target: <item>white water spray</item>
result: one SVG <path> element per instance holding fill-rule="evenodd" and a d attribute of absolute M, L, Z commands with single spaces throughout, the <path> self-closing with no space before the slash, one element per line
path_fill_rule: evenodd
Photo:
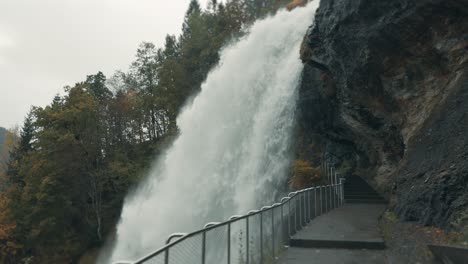
<path fill-rule="evenodd" d="M 245 213 L 249 210 L 272 203 L 285 183 L 287 170 L 290 163 L 290 138 L 293 126 L 298 83 L 300 79 L 302 64 L 299 59 L 300 44 L 307 28 L 311 23 L 318 4 L 314 1 L 307 6 L 290 12 L 282 11 L 275 16 L 255 23 L 247 37 L 222 52 L 220 65 L 210 73 L 199 94 L 192 103 L 177 119 L 181 134 L 165 156 L 158 161 L 149 176 L 134 196 L 126 199 L 117 232 L 117 240 L 110 260 L 103 263 L 121 260 L 134 260 L 162 246 L 167 236 L 174 232 L 189 232 L 202 228 L 206 222 L 226 220 L 231 215 Z"/>

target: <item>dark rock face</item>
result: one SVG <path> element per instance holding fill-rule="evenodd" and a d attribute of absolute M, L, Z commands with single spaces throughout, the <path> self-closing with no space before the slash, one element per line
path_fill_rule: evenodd
<path fill-rule="evenodd" d="M 312 146 L 340 164 L 344 161 L 352 165 L 354 172 L 365 177 L 387 197 L 403 219 L 417 221 L 446 228 L 454 227 L 462 229 L 468 226 L 468 0 L 321 0 L 315 23 L 306 36 L 301 51 L 301 57 L 305 64 L 299 104 L 300 115 L 297 146 L 299 155 L 306 155 L 308 146 Z"/>

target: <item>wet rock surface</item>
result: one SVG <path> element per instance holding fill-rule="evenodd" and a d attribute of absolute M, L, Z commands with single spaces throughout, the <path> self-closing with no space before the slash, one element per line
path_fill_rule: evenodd
<path fill-rule="evenodd" d="M 356 173 L 364 177 L 386 197 L 403 220 L 417 221 L 426 225 L 434 225 L 448 229 L 467 230 L 468 224 L 468 11 L 468 0 L 422 0 L 418 1 L 400 0 L 373 1 L 369 0 L 321 0 L 315 25 L 309 29 L 301 49 L 301 57 L 305 65 L 300 93 L 297 150 L 299 156 L 305 156 L 320 152 L 334 162 L 342 174 Z M 312 160 L 319 160 L 316 155 Z"/>

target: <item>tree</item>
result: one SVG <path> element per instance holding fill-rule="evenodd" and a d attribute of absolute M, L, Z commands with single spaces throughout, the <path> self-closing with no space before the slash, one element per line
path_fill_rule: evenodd
<path fill-rule="evenodd" d="M 8 163 L 10 158 L 10 154 L 16 146 L 19 139 L 19 129 L 17 126 L 10 129 L 4 129 L 3 131 L 3 135 L 2 142 L 0 142 L 0 172 L 6 173 Z M 0 183 L 0 189 L 2 188 Z"/>
<path fill-rule="evenodd" d="M 138 183 L 143 172 L 147 170 L 153 159 L 177 133 L 176 118 L 180 110 L 200 88 L 208 73 L 219 62 L 219 53 L 224 44 L 244 34 L 244 29 L 257 17 L 250 14 L 248 4 L 254 4 L 255 11 L 263 14 L 282 1 L 266 0 L 262 1 L 232 0 L 222 2 L 211 0 L 207 12 L 201 9 L 198 1 L 192 0 L 187 10 L 180 36 L 167 35 L 163 47 L 157 48 L 153 43 L 143 42 L 137 49 L 135 59 L 128 72 L 118 72 L 108 80 L 102 72 L 86 76 L 85 81 L 64 89 L 66 94 L 55 96 L 49 106 L 32 108 L 26 118 L 20 133 L 20 138 L 11 155 L 4 178 L 6 188 L 0 191 L 0 256 L 0 263 L 21 263 L 25 257 L 35 263 L 65 263 L 76 262 L 78 257 L 87 249 L 100 246 L 118 219 L 125 195 L 131 187 Z M 297 166 L 297 175 L 304 175 L 304 166 Z"/>
<path fill-rule="evenodd" d="M 35 115 L 35 108 L 32 108 L 27 115 L 24 122 L 20 133 L 20 137 L 18 145 L 11 150 L 10 155 L 10 160 L 7 165 L 7 185 L 16 184 L 22 185 L 22 180 L 19 174 L 19 171 L 22 160 L 29 152 L 33 150 L 33 143 L 36 130 L 34 123 Z"/>
<path fill-rule="evenodd" d="M 316 182 L 320 180 L 320 169 L 311 166 L 310 162 L 303 160 L 297 160 L 293 163 L 292 174 L 289 183 L 291 188 L 297 189 L 301 189 L 311 185 Z"/>
<path fill-rule="evenodd" d="M 136 61 L 132 63 L 131 70 L 137 85 L 140 89 L 139 90 L 141 97 L 144 116 L 148 117 L 150 120 L 146 126 L 150 140 L 155 140 L 162 136 L 164 128 L 162 122 L 165 119 L 162 102 L 159 98 L 163 94 L 158 85 L 159 80 L 158 75 L 158 71 L 164 58 L 161 50 L 157 50 L 152 43 L 143 42 L 137 51 Z M 173 41 L 170 37 L 168 41 Z"/>

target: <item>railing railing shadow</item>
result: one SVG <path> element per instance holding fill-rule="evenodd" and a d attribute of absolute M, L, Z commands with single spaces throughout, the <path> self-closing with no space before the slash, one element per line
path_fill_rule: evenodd
<path fill-rule="evenodd" d="M 344 179 L 338 177 L 334 167 L 324 162 L 321 167 L 322 173 L 326 177 L 327 184 L 313 187 L 289 193 L 287 197 L 282 198 L 280 202 L 257 210 L 253 210 L 244 215 L 234 215 L 226 221 L 219 223 L 208 223 L 201 229 L 191 233 L 175 233 L 168 237 L 165 245 L 161 248 L 136 261 L 120 261 L 115 264 L 204 264 L 267 264 L 274 263 L 283 250 L 288 247 L 290 239 L 294 235 L 316 217 L 342 205 L 344 201 L 343 187 Z"/>

